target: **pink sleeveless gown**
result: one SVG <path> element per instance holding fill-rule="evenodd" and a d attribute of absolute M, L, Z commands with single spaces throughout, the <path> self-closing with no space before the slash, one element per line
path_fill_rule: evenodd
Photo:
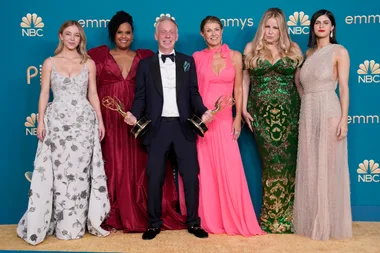
<path fill-rule="evenodd" d="M 230 107 L 216 113 L 213 121 L 208 126 L 209 129 L 203 138 L 198 138 L 197 145 L 200 170 L 199 178 L 200 182 L 199 215 L 204 229 L 210 233 L 217 234 L 226 233 L 232 235 L 240 235 L 247 236 L 265 234 L 260 228 L 255 214 L 247 184 L 237 141 L 234 141 L 231 133 L 233 120 L 231 107 Z M 193 55 L 196 63 L 199 87 L 200 92 L 206 107 L 213 110 L 215 102 L 221 95 L 232 95 L 235 77 L 235 71 L 230 56 L 230 51 L 227 45 L 223 45 L 219 50 L 226 61 L 226 68 L 222 70 L 218 75 L 213 71 L 212 64 L 213 55 L 217 50 L 205 50 L 197 52 Z"/>

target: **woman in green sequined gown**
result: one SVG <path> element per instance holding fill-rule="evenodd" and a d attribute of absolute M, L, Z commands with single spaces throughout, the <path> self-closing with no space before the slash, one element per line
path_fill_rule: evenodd
<path fill-rule="evenodd" d="M 294 81 L 298 66 L 302 61 L 302 54 L 298 46 L 291 41 L 286 29 L 284 14 L 280 9 L 271 8 L 264 14 L 255 37 L 252 42 L 248 43 L 245 49 L 244 99 L 243 114 L 246 121 L 254 134 L 262 164 L 263 204 L 260 217 L 260 225 L 263 230 L 270 233 L 293 233 L 293 228 L 292 220 L 293 216 L 294 188 L 298 139 L 298 121 L 300 101 L 296 86 Z"/>

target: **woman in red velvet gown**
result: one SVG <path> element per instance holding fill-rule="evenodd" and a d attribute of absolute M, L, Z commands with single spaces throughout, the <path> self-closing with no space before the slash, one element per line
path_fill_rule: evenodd
<path fill-rule="evenodd" d="M 127 232 L 144 232 L 148 226 L 146 177 L 145 170 L 147 155 L 139 141 L 130 132 L 131 128 L 124 123 L 123 118 L 119 113 L 101 106 L 102 113 L 106 131 L 106 135 L 102 142 L 102 150 L 105 163 L 105 169 L 111 206 L 111 213 L 102 226 L 109 230 L 115 229 Z M 132 51 L 130 47 L 133 37 L 133 21 L 131 16 L 123 11 L 119 11 L 111 19 L 108 26 L 110 40 L 116 47 L 110 50 L 105 44 L 87 51 L 96 64 L 97 80 L 97 87 L 100 100 L 107 96 L 116 97 L 123 103 L 125 112 L 131 108 L 134 96 L 136 71 L 139 61 L 144 58 L 153 55 L 153 51 L 142 49 Z M 164 229 L 178 229 L 185 228 L 185 217 L 176 212 L 178 197 L 170 167 L 168 165 L 168 171 L 163 193 L 163 211 Z"/>

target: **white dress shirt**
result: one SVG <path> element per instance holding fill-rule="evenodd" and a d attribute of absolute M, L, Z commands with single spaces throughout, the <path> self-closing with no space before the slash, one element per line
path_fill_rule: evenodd
<path fill-rule="evenodd" d="M 170 58 L 166 58 L 165 63 L 161 59 L 162 52 L 158 53 L 161 76 L 163 91 L 163 104 L 162 117 L 179 117 L 179 113 L 177 104 L 176 85 L 176 66 L 175 62 L 172 62 Z M 169 54 L 175 54 L 174 50 Z"/>

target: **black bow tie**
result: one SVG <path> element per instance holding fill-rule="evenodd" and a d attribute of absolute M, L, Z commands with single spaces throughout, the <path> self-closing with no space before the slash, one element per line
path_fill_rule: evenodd
<path fill-rule="evenodd" d="M 167 58 L 171 59 L 172 62 L 174 62 L 175 56 L 173 52 L 172 54 L 168 55 L 163 55 L 162 53 L 161 58 L 164 63 L 165 63 L 166 59 Z"/>

